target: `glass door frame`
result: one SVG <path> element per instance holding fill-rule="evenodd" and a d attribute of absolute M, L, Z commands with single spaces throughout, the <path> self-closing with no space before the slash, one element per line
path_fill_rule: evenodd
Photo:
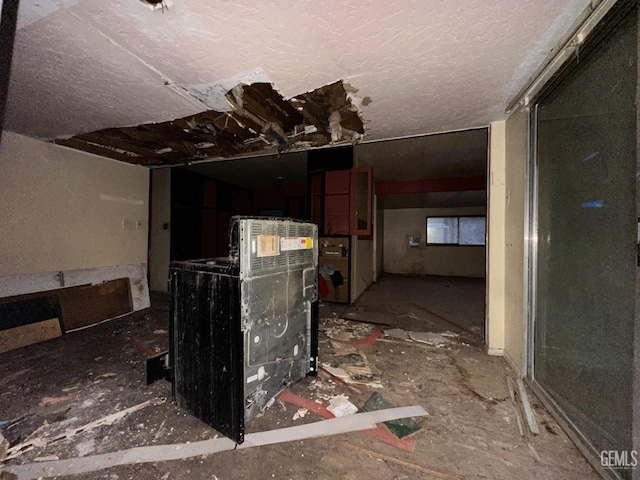
<path fill-rule="evenodd" d="M 525 172 L 526 176 L 524 198 L 524 282 L 523 297 L 525 328 L 523 328 L 524 362 L 523 368 L 524 380 L 590 463 L 604 478 L 621 479 L 615 469 L 603 467 L 600 458 L 601 452 L 595 449 L 589 440 L 577 427 L 558 404 L 535 378 L 535 343 L 538 245 L 538 220 L 539 180 L 537 143 L 538 105 L 551 81 L 549 81 L 526 106 L 521 107 L 526 118 L 526 144 Z M 639 464 L 632 472 L 632 480 L 640 480 L 640 323 L 639 319 L 640 305 L 640 268 L 636 268 L 636 286 L 632 382 L 633 386 L 632 409 L 633 426 L 632 431 L 632 449 L 638 453 Z M 640 239 L 640 70 L 638 74 L 636 101 L 636 130 L 637 134 L 636 151 L 636 199 L 639 235 Z M 638 22 L 638 54 L 640 58 L 640 18 Z M 638 267 L 640 267 L 640 241 L 638 247 Z M 640 6 L 637 14 L 640 17 Z"/>

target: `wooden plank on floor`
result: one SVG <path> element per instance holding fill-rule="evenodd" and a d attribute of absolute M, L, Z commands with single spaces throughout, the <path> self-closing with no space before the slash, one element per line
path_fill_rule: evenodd
<path fill-rule="evenodd" d="M 58 318 L 55 318 L 20 326 L 18 327 L 0 330 L 0 353 L 2 353 L 58 337 L 62 335 L 61 327 Z"/>

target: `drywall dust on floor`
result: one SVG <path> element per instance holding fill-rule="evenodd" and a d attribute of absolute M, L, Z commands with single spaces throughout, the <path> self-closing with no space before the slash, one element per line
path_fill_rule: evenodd
<path fill-rule="evenodd" d="M 414 419 L 420 428 L 399 442 L 375 432 L 357 432 L 206 455 L 183 460 L 121 466 L 66 478 L 75 479 L 234 479 L 342 479 L 359 480 L 435 478 L 424 471 L 438 472 L 448 478 L 483 479 L 512 479 L 557 478 L 581 480 L 599 478 L 539 402 L 530 396 L 541 434 L 521 436 L 505 379 L 513 374 L 503 359 L 485 355 L 478 336 L 448 324 L 438 325 L 437 318 L 417 308 L 409 311 L 404 294 L 414 301 L 420 290 L 407 293 L 407 279 L 390 275 L 368 290 L 354 307 L 323 302 L 320 311 L 320 361 L 336 369 L 344 367 L 345 357 L 355 361 L 376 382 L 344 382 L 322 370 L 317 377 L 308 377 L 287 388 L 289 396 L 277 401 L 247 424 L 247 434 L 321 421 L 331 400 L 342 395 L 360 411 L 375 391 L 393 406 L 421 405 L 430 415 Z M 151 308 L 56 339 L 0 355 L 0 431 L 14 445 L 32 438 L 54 438 L 62 432 L 75 431 L 73 436 L 26 451 L 4 465 L 12 465 L 57 457 L 62 459 L 113 452 L 138 446 L 176 444 L 216 438 L 217 432 L 172 404 L 170 383 L 161 380 L 147 387 L 145 379 L 145 357 L 168 347 L 168 311 L 166 302 L 155 302 Z M 450 305 L 434 300 L 432 304 L 418 303 L 442 317 L 451 317 L 466 327 L 474 325 L 472 305 Z M 377 313 L 376 319 L 391 318 L 391 326 L 343 319 L 346 310 Z M 109 424 L 101 424 L 85 432 L 76 429 L 129 408 L 141 405 Z M 412 340 L 408 332 L 430 332 L 448 340 L 433 344 Z M 471 286 L 451 281 L 449 289 L 461 288 L 452 298 L 469 298 Z M 306 401 L 304 408 L 291 402 L 291 398 Z M 440 337 L 412 335 L 424 341 Z M 358 376 L 362 369 L 349 372 Z"/>

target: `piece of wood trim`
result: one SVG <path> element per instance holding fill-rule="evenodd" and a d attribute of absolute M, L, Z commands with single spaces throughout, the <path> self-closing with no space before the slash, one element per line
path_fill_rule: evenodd
<path fill-rule="evenodd" d="M 507 384 L 509 392 L 515 411 L 517 424 L 520 432 L 521 436 L 526 436 L 524 431 L 522 415 L 518 406 L 515 396 L 515 388 L 512 378 L 507 376 Z"/>
<path fill-rule="evenodd" d="M 373 457 L 400 465 L 435 477 L 447 480 L 464 480 L 464 477 L 454 475 L 442 472 L 420 465 L 408 462 L 376 452 L 362 448 L 357 446 L 342 442 L 344 446 L 355 451 L 369 455 Z"/>
<path fill-rule="evenodd" d="M 517 379 L 518 390 L 525 415 L 526 420 L 530 430 L 534 435 L 539 435 L 539 430 L 535 417 L 529 401 L 528 396 L 524 384 L 521 379 Z"/>
<path fill-rule="evenodd" d="M 241 449 L 333 435 L 374 428 L 376 423 L 403 418 L 424 416 L 428 413 L 420 406 L 410 406 L 357 414 L 291 427 L 246 435 L 244 443 L 239 445 L 227 438 L 218 438 L 190 443 L 137 447 L 112 453 L 54 461 L 40 462 L 7 467 L 6 471 L 15 474 L 22 480 L 34 480 L 40 477 L 48 477 L 72 475 L 96 471 L 121 465 L 155 462 L 183 459 L 236 449 Z"/>

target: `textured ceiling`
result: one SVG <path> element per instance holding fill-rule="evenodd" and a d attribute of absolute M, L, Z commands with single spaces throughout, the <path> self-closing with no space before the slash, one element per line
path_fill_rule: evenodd
<path fill-rule="evenodd" d="M 8 129 L 37 138 L 54 139 L 107 128 L 133 126 L 149 122 L 165 122 L 225 106 L 224 93 L 238 83 L 270 82 L 286 99 L 342 79 L 358 90 L 367 141 L 484 126 L 503 117 L 504 108 L 587 4 L 589 0 L 467 0 L 463 2 L 440 0 L 391 0 L 265 1 L 174 0 L 168 11 L 153 10 L 141 0 L 22 0 L 5 124 Z"/>

